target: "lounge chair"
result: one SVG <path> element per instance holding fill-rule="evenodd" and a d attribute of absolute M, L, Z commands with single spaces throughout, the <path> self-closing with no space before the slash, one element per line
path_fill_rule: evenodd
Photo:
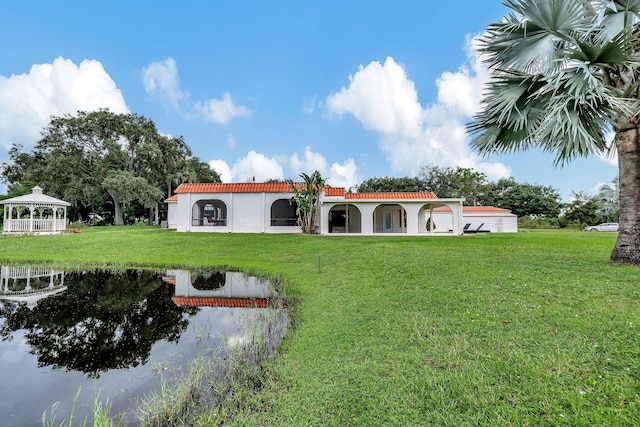
<path fill-rule="evenodd" d="M 473 230 L 468 229 L 466 225 L 465 224 L 465 228 L 463 230 L 464 233 L 469 234 L 484 233 L 488 233 L 491 231 L 489 230 L 484 230 L 480 229 L 484 226 L 484 223 L 481 223 L 480 226 L 477 227 L 477 229 Z"/>

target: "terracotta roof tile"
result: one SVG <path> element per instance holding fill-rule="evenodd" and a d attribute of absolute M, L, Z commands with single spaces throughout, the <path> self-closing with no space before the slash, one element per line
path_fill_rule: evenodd
<path fill-rule="evenodd" d="M 289 184 L 285 183 L 182 183 L 174 192 L 178 194 L 185 193 L 251 193 L 274 192 L 290 192 L 291 190 Z"/>
<path fill-rule="evenodd" d="M 345 198 L 351 200 L 394 200 L 417 199 L 437 199 L 435 193 L 431 192 L 389 192 L 385 193 L 349 193 L 345 195 Z"/>
<path fill-rule="evenodd" d="M 179 195 L 175 194 L 170 197 L 166 199 L 165 198 L 165 202 L 177 202 L 178 200 L 178 196 Z"/>
<path fill-rule="evenodd" d="M 176 194 L 187 193 L 270 193 L 292 192 L 290 185 L 287 183 L 279 183 L 182 183 L 175 191 Z M 345 192 L 344 188 L 336 187 L 337 188 L 329 187 L 325 188 L 325 195 L 344 195 Z M 299 183 L 294 184 L 304 189 L 304 185 Z"/>
<path fill-rule="evenodd" d="M 325 195 L 325 196 L 332 197 L 337 197 L 344 196 L 345 194 L 345 188 L 341 187 L 327 187 L 324 189 Z"/>
<path fill-rule="evenodd" d="M 189 193 L 288 193 L 292 191 L 288 183 L 183 183 L 175 191 L 175 195 L 166 200 L 168 202 L 174 201 L 178 194 Z M 434 199 L 438 197 L 432 192 L 400 192 L 378 193 L 345 193 L 345 188 L 341 187 L 326 187 L 324 190 L 326 196 L 331 197 L 344 197 L 351 200 L 386 200 L 419 199 Z M 296 183 L 299 187 L 304 188 L 304 184 Z"/>
<path fill-rule="evenodd" d="M 162 281 L 169 284 L 176 285 L 176 281 L 175 277 L 164 277 L 163 276 Z"/>
<path fill-rule="evenodd" d="M 226 307 L 233 308 L 237 307 L 244 308 L 265 308 L 269 307 L 270 301 L 269 299 L 237 298 L 203 297 L 172 297 L 172 301 L 178 306 L 200 307 L 204 306 L 211 307 Z"/>

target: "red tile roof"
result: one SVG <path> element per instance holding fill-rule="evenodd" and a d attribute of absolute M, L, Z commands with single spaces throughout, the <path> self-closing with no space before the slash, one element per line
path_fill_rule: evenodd
<path fill-rule="evenodd" d="M 172 297 L 172 301 L 178 306 L 201 307 L 205 306 L 210 307 L 226 307 L 233 308 L 237 307 L 244 308 L 265 308 L 269 307 L 270 299 L 238 298 L 203 297 L 177 297 Z"/>
<path fill-rule="evenodd" d="M 166 276 L 162 278 L 162 281 L 169 284 L 176 285 L 176 278 L 174 277 L 170 277 Z"/>
<path fill-rule="evenodd" d="M 337 197 L 344 196 L 345 194 L 345 188 L 341 187 L 326 187 L 324 188 L 325 196 L 333 197 Z"/>
<path fill-rule="evenodd" d="M 351 200 L 377 200 L 381 199 L 388 200 L 421 199 L 437 199 L 435 193 L 431 192 L 387 192 L 383 193 L 349 193 L 345 195 L 345 198 Z"/>
<path fill-rule="evenodd" d="M 168 202 L 177 201 L 177 194 L 190 193 L 289 193 L 293 191 L 288 183 L 277 183 L 182 183 L 175 191 L 175 195 L 166 200 Z M 432 192 L 407 192 L 363 193 L 345 193 L 345 188 L 341 187 L 324 187 L 325 196 L 332 197 L 343 197 L 350 200 L 399 200 L 414 199 L 418 200 L 431 199 L 435 199 L 438 197 Z M 295 184 L 304 189 L 304 184 L 300 183 Z"/>
<path fill-rule="evenodd" d="M 182 183 L 175 191 L 176 194 L 187 193 L 284 193 L 293 192 L 289 184 L 279 182 L 277 183 Z M 344 195 L 346 189 L 338 187 L 328 187 L 324 190 L 326 195 L 335 196 L 339 196 Z M 304 189 L 304 185 L 299 183 L 294 184 Z"/>
<path fill-rule="evenodd" d="M 165 198 L 165 202 L 177 202 L 178 200 L 178 196 L 179 195 L 175 194 L 170 197 L 166 199 Z"/>

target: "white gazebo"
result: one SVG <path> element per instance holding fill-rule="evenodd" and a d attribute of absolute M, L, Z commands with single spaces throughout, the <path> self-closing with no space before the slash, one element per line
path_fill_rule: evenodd
<path fill-rule="evenodd" d="M 46 195 L 42 193 L 42 188 L 38 186 L 32 188 L 33 193 L 4 200 L 0 200 L 0 204 L 4 204 L 4 214 L 3 233 L 7 234 L 12 233 L 47 234 L 59 233 L 65 230 L 67 221 L 66 217 L 67 209 L 70 203 Z"/>

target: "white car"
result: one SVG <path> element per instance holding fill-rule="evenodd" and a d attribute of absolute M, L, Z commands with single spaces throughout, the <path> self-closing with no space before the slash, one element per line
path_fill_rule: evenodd
<path fill-rule="evenodd" d="M 603 223 L 596 226 L 588 226 L 583 229 L 586 231 L 592 231 L 596 232 L 601 231 L 606 231 L 617 232 L 619 228 L 619 224 L 617 223 Z"/>

